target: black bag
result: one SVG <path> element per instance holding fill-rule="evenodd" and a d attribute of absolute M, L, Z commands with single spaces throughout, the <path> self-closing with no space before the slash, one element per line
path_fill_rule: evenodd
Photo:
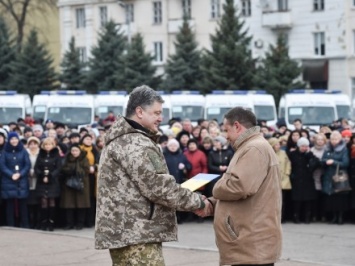
<path fill-rule="evenodd" d="M 334 192 L 336 193 L 350 191 L 352 190 L 349 181 L 349 177 L 346 171 L 340 170 L 339 169 L 339 165 L 338 163 L 335 175 L 332 177 L 333 185 Z"/>
<path fill-rule="evenodd" d="M 82 191 L 84 188 L 84 186 L 83 179 L 77 176 L 72 176 L 68 178 L 66 182 L 66 186 L 68 186 L 68 187 L 78 191 Z"/>

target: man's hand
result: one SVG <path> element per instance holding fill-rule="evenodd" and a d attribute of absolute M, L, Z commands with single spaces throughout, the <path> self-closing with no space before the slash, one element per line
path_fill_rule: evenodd
<path fill-rule="evenodd" d="M 197 215 L 201 217 L 203 217 L 212 216 L 214 211 L 214 210 L 213 206 L 207 198 L 204 199 L 205 207 L 203 209 L 199 209 L 194 212 Z"/>

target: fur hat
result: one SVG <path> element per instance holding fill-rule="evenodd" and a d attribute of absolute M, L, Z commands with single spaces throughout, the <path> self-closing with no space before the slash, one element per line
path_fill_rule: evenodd
<path fill-rule="evenodd" d="M 273 137 L 269 139 L 268 140 L 269 144 L 273 147 L 277 144 L 279 143 L 279 139 L 274 137 Z"/>
<path fill-rule="evenodd" d="M 39 145 L 40 144 L 40 140 L 36 137 L 33 136 L 33 137 L 28 138 L 27 140 L 27 144 L 28 144 L 33 141 L 37 143 Z"/>
<path fill-rule="evenodd" d="M 308 139 L 304 137 L 302 137 L 297 141 L 297 145 L 298 147 L 303 146 L 309 146 L 310 143 Z"/>
<path fill-rule="evenodd" d="M 224 139 L 224 137 L 219 135 L 220 136 L 216 136 L 214 139 L 214 141 L 216 141 L 220 142 L 222 146 L 226 145 L 227 141 L 225 137 Z"/>
<path fill-rule="evenodd" d="M 8 134 L 8 133 L 4 128 L 0 128 L 0 135 L 2 135 L 6 141 Z"/>

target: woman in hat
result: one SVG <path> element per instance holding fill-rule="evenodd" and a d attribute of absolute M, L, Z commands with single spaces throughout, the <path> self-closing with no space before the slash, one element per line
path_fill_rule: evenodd
<path fill-rule="evenodd" d="M 73 143 L 70 147 L 65 159 L 62 169 L 61 173 L 63 182 L 62 183 L 62 188 L 60 206 L 61 208 L 65 209 L 66 217 L 66 225 L 65 229 L 73 229 L 75 225 L 78 230 L 82 229 L 84 224 L 85 218 L 85 210 L 90 207 L 90 196 L 89 177 L 89 173 L 90 167 L 88 159 L 86 157 L 86 152 L 81 149 L 78 143 Z M 65 185 L 67 180 L 72 175 L 79 176 L 83 179 L 84 187 L 82 191 L 75 190 Z M 76 213 L 76 219 L 74 218 Z"/>
<path fill-rule="evenodd" d="M 297 142 L 297 146 L 296 150 L 289 152 L 288 156 L 291 162 L 291 184 L 292 188 L 291 193 L 293 204 L 293 215 L 294 223 L 299 223 L 302 217 L 300 216 L 304 216 L 305 223 L 310 223 L 311 219 L 313 202 L 316 198 L 317 194 L 316 193 L 315 186 L 313 178 L 313 172 L 317 165 L 319 165 L 319 160 L 314 156 L 309 147 L 310 143 L 308 139 L 304 137 L 300 137 Z"/>
<path fill-rule="evenodd" d="M 19 205 L 20 221 L 21 219 L 20 226 L 24 228 L 29 228 L 27 202 L 27 198 L 29 194 L 29 188 L 28 175 L 31 165 L 28 154 L 23 145 L 20 141 L 19 136 L 16 132 L 10 132 L 8 135 L 8 142 L 6 142 L 3 153 L 0 157 L 0 168 L 2 173 L 1 184 L 1 196 L 6 202 L 6 218 L 8 226 L 15 226 L 15 217 L 14 213 L 15 207 L 15 199 L 17 199 Z"/>
<path fill-rule="evenodd" d="M 59 197 L 60 193 L 59 176 L 61 164 L 61 158 L 54 139 L 50 137 L 46 137 L 42 142 L 38 157 L 37 158 L 35 166 L 35 174 L 37 178 L 36 195 L 40 198 L 41 204 L 41 224 L 40 226 L 42 230 L 47 230 L 52 231 L 54 230 L 55 210 L 56 210 L 55 199 Z"/>
<path fill-rule="evenodd" d="M 39 153 L 40 141 L 38 138 L 34 137 L 30 137 L 27 141 L 27 151 L 29 155 L 31 166 L 29 174 L 29 184 L 30 184 L 29 188 L 30 190 L 28 200 L 27 202 L 29 211 L 30 227 L 33 228 L 37 228 L 38 224 L 37 224 L 40 218 L 38 214 L 39 201 L 35 191 L 37 182 L 37 179 L 35 174 L 34 171 L 35 164 Z"/>
<path fill-rule="evenodd" d="M 95 224 L 96 208 L 96 195 L 97 173 L 97 166 L 99 162 L 99 153 L 96 148 L 96 147 L 93 143 L 93 137 L 89 134 L 85 134 L 82 138 L 80 142 L 80 149 L 86 152 L 86 157 L 88 160 L 90 166 L 89 169 L 89 176 L 90 198 L 90 209 L 87 210 L 86 216 L 86 220 L 85 222 L 87 227 L 91 227 Z"/>

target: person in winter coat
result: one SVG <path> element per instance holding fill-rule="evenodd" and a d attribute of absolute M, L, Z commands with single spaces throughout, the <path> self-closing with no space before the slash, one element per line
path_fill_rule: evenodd
<path fill-rule="evenodd" d="M 350 193 L 350 206 L 349 206 L 351 210 L 350 215 L 352 222 L 355 222 L 355 135 L 353 135 L 350 139 L 350 140 L 347 146 L 349 154 L 350 161 L 349 162 L 349 179 L 352 190 Z"/>
<path fill-rule="evenodd" d="M 301 139 L 302 134 L 300 130 L 293 130 L 290 134 L 288 138 L 286 146 L 286 150 L 287 154 L 297 149 L 297 142 L 300 137 Z"/>
<path fill-rule="evenodd" d="M 275 138 L 270 138 L 268 141 L 271 146 L 275 152 L 279 162 L 279 166 L 281 177 L 282 199 L 282 210 L 281 221 L 284 222 L 290 217 L 290 210 L 292 209 L 291 190 L 291 183 L 290 179 L 291 169 L 291 163 L 285 151 L 281 150 L 281 147 L 279 139 Z"/>
<path fill-rule="evenodd" d="M 322 180 L 322 191 L 325 195 L 324 204 L 325 211 L 332 214 L 332 218 L 330 222 L 333 223 L 343 224 L 343 213 L 348 210 L 348 193 L 345 192 L 337 193 L 334 192 L 333 184 L 333 180 L 332 178 L 336 173 L 337 166 L 339 166 L 339 170 L 347 171 L 349 164 L 349 160 L 348 151 L 345 143 L 342 139 L 341 133 L 335 129 L 330 136 L 330 140 L 324 153 L 321 161 L 324 168 L 324 172 Z"/>
<path fill-rule="evenodd" d="M 36 161 L 39 153 L 40 147 L 40 140 L 36 137 L 30 137 L 27 141 L 27 151 L 29 154 L 29 158 L 31 163 L 31 167 L 29 175 L 29 179 L 30 189 L 29 196 L 27 201 L 29 213 L 30 225 L 31 228 L 35 228 L 39 227 L 40 216 L 39 215 L 39 201 L 36 192 L 37 178 L 34 170 Z"/>
<path fill-rule="evenodd" d="M 220 265 L 273 265 L 281 255 L 282 238 L 281 219 L 281 180 L 277 157 L 269 144 L 261 134 L 254 114 L 250 111 L 240 107 L 236 107 L 227 112 L 224 117 L 224 131 L 235 152 L 227 170 L 215 185 L 213 191 L 213 197 L 209 198 L 213 205 L 206 214 L 214 214 L 214 226 L 216 241 L 220 255 Z"/>
<path fill-rule="evenodd" d="M 309 147 L 310 143 L 307 138 L 301 137 L 297 142 L 297 149 L 288 153 L 288 155 L 291 162 L 291 181 L 292 189 L 291 191 L 293 203 L 293 215 L 294 223 L 300 223 L 302 213 L 304 213 L 304 220 L 307 224 L 311 222 L 313 201 L 315 200 L 317 196 L 313 177 L 313 172 L 319 162 L 319 160 L 314 156 Z"/>
<path fill-rule="evenodd" d="M 5 202 L 3 202 L 1 196 L 0 197 L 0 226 L 6 225 L 6 213 Z M 0 129 L 0 157 L 2 153 L 6 142 L 7 136 L 7 132 L 5 129 L 1 128 Z M 0 170 L 0 172 L 0 193 L 1 191 L 1 184 L 2 174 Z"/>
<path fill-rule="evenodd" d="M 15 225 L 15 200 L 17 199 L 19 206 L 20 220 L 21 218 L 20 226 L 24 228 L 29 228 L 28 212 L 27 205 L 27 198 L 29 194 L 29 185 L 28 176 L 31 165 L 28 154 L 23 145 L 20 141 L 19 136 L 16 132 L 10 132 L 8 135 L 8 142 L 6 142 L 2 155 L 0 157 L 0 168 L 2 173 L 1 186 L 1 198 L 6 201 L 6 215 L 7 225 L 14 227 Z"/>
<path fill-rule="evenodd" d="M 38 155 L 34 169 L 35 174 L 37 178 L 36 193 L 40 199 L 40 203 L 41 207 L 40 212 L 41 222 L 40 226 L 41 230 L 45 230 L 54 231 L 54 224 L 56 208 L 56 204 L 55 200 L 60 196 L 60 189 L 59 176 L 61 165 L 61 159 L 59 151 L 56 147 L 56 143 L 54 139 L 49 136 L 42 141 L 41 148 Z"/>
<path fill-rule="evenodd" d="M 214 138 L 213 143 L 213 147 L 212 151 L 208 154 L 208 173 L 212 174 L 216 174 L 220 175 L 220 177 L 224 174 L 227 169 L 230 162 L 233 156 L 233 154 L 228 148 L 226 145 L 227 144 L 227 140 L 222 136 L 218 136 Z M 216 178 L 207 185 L 206 190 L 206 196 L 208 197 L 212 196 L 212 192 L 214 185 L 219 179 L 220 178 Z"/>
<path fill-rule="evenodd" d="M 198 142 L 194 139 L 190 139 L 187 144 L 187 146 L 188 150 L 184 152 L 184 154 L 190 163 L 191 163 L 192 167 L 190 171 L 188 171 L 187 178 L 189 179 L 200 173 L 208 173 L 207 161 L 207 157 L 206 156 L 203 152 L 198 149 Z"/>
<path fill-rule="evenodd" d="M 77 230 L 82 230 L 85 221 L 85 217 L 86 209 L 90 208 L 90 184 L 89 179 L 90 165 L 88 160 L 86 151 L 81 150 L 79 144 L 75 143 L 71 145 L 71 146 L 67 155 L 66 155 L 64 163 L 61 170 L 62 188 L 60 207 L 65 209 L 66 217 L 66 225 L 65 229 L 69 230 L 74 228 L 74 225 Z M 84 187 L 83 191 L 78 191 L 68 187 L 66 184 L 67 179 L 72 176 L 78 176 L 83 179 Z"/>
<path fill-rule="evenodd" d="M 190 162 L 187 159 L 180 149 L 180 147 L 179 142 L 175 139 L 169 139 L 166 147 L 163 152 L 168 169 L 170 174 L 173 175 L 177 183 L 180 184 L 184 182 L 186 178 L 187 171 L 190 171 L 192 167 Z"/>
<path fill-rule="evenodd" d="M 322 165 L 320 165 L 314 170 L 313 174 L 313 178 L 315 183 L 315 187 L 317 192 L 317 197 L 315 201 L 314 202 L 313 211 L 313 216 L 314 220 L 325 219 L 324 213 L 323 211 L 324 207 L 322 203 L 323 201 L 321 178 L 323 174 L 323 169 Z M 311 149 L 311 152 L 320 160 L 321 160 L 326 149 L 327 139 L 325 135 L 323 133 L 319 133 L 314 136 L 314 145 Z"/>
<path fill-rule="evenodd" d="M 96 148 L 96 147 L 93 143 L 93 139 L 90 134 L 86 134 L 81 138 L 80 145 L 80 149 L 86 152 L 86 157 L 88 160 L 90 166 L 89 169 L 89 176 L 90 198 L 90 208 L 86 212 L 85 224 L 87 227 L 91 227 L 95 224 L 96 204 L 97 170 L 97 166 L 99 162 L 99 153 Z"/>

